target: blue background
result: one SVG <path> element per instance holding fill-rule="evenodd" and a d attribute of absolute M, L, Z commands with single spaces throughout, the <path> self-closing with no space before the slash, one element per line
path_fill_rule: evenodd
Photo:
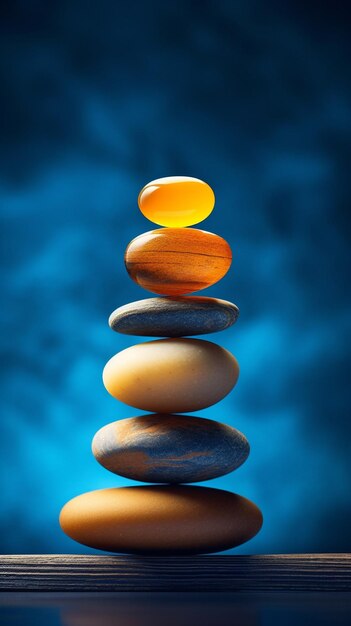
<path fill-rule="evenodd" d="M 228 331 L 208 337 L 234 352 L 242 368 L 237 388 L 218 405 L 198 414 L 234 425 L 246 434 L 252 446 L 250 458 L 237 472 L 207 484 L 236 491 L 254 500 L 263 510 L 265 521 L 261 534 L 236 552 L 351 551 L 350 454 L 350 358 L 349 243 L 347 232 L 350 221 L 351 101 L 349 17 L 346 2 L 163 1 L 73 2 L 12 2 L 2 7 L 1 62 L 3 96 L 1 177 L 0 182 L 2 254 L 1 288 L 2 406 L 0 453 L 2 486 L 1 495 L 0 551 L 5 552 L 88 552 L 63 535 L 58 524 L 59 509 L 70 498 L 87 490 L 134 483 L 110 474 L 95 462 L 90 450 L 92 436 L 103 424 L 139 413 L 108 396 L 100 377 L 105 362 L 116 352 L 142 339 L 113 334 L 106 322 L 111 311 L 119 305 L 148 296 L 128 278 L 123 265 L 123 251 L 132 237 L 153 227 L 137 210 L 137 192 L 151 179 L 169 175 L 190 175 L 209 181 L 218 199 L 213 214 L 201 227 L 224 236 L 232 246 L 234 259 L 230 274 L 204 293 L 235 301 L 242 311 L 238 324 Z"/>

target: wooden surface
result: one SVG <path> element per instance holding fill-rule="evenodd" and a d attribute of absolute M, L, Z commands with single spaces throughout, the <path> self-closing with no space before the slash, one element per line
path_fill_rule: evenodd
<path fill-rule="evenodd" d="M 248 591 L 252 592 L 341 591 L 351 591 L 351 554 L 311 554 L 295 555 L 267 555 L 237 556 L 231 555 L 187 557 L 147 557 L 96 555 L 10 555 L 0 556 L 0 591 Z"/>

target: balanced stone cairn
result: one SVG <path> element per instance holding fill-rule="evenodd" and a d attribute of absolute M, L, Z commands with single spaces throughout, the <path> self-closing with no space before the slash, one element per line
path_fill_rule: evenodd
<path fill-rule="evenodd" d="M 125 255 L 125 265 L 130 276 L 138 285 L 162 297 L 153 297 L 121 306 L 110 315 L 109 324 L 114 331 L 132 335 L 163 338 L 135 345 L 119 352 L 108 361 L 103 372 L 103 383 L 110 394 L 127 405 L 151 413 L 114 422 L 103 427 L 95 435 L 92 446 L 94 456 L 108 471 L 133 480 L 157 484 L 97 490 L 75 497 L 63 507 L 60 517 L 61 527 L 68 536 L 87 546 L 113 552 L 137 554 L 191 554 L 221 551 L 240 545 L 254 536 L 262 526 L 262 515 L 256 505 L 242 496 L 219 489 L 184 484 L 212 479 L 232 472 L 248 458 L 249 444 L 244 435 L 233 427 L 208 419 L 181 414 L 204 409 L 222 400 L 236 386 L 239 370 L 238 363 L 229 351 L 212 342 L 186 337 L 224 330 L 236 322 L 239 312 L 235 305 L 222 299 L 184 295 L 206 288 L 220 280 L 229 270 L 232 258 L 230 246 L 222 237 L 202 230 L 187 228 L 205 219 L 213 210 L 215 198 L 212 189 L 204 181 L 187 177 L 167 177 L 150 182 L 140 192 L 138 202 L 143 215 L 162 227 L 138 236 L 129 243 Z"/>

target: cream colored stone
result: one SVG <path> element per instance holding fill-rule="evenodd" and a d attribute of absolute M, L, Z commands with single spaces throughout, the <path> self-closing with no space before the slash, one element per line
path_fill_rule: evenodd
<path fill-rule="evenodd" d="M 236 383 L 240 369 L 235 358 L 230 352 L 214 343 L 197 339 L 176 338 L 152 341 L 132 346 L 118 353 L 109 360 L 103 371 L 103 382 L 110 394 L 125 404 L 143 410 L 161 413 L 175 413 L 190 412 L 206 408 L 218 402 L 228 394 Z"/>

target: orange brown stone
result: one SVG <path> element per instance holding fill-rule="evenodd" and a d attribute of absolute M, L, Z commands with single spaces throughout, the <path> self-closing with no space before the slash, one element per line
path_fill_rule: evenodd
<path fill-rule="evenodd" d="M 68 502 L 61 511 L 60 522 L 63 531 L 74 540 L 91 547 L 114 552 L 142 554 L 187 554 L 206 553 L 225 550 L 241 544 L 253 537 L 260 530 L 262 523 L 262 514 L 255 504 L 240 495 L 212 488 L 192 486 L 141 486 L 135 487 L 104 489 L 83 494 Z"/>
<path fill-rule="evenodd" d="M 152 292 L 163 295 L 179 295 L 194 292 L 208 287 L 219 281 L 226 274 L 230 267 L 232 259 L 232 254 L 229 244 L 221 237 L 212 233 L 192 228 L 161 228 L 140 235 L 131 241 L 125 252 L 125 264 L 130 277 L 142 287 Z"/>

